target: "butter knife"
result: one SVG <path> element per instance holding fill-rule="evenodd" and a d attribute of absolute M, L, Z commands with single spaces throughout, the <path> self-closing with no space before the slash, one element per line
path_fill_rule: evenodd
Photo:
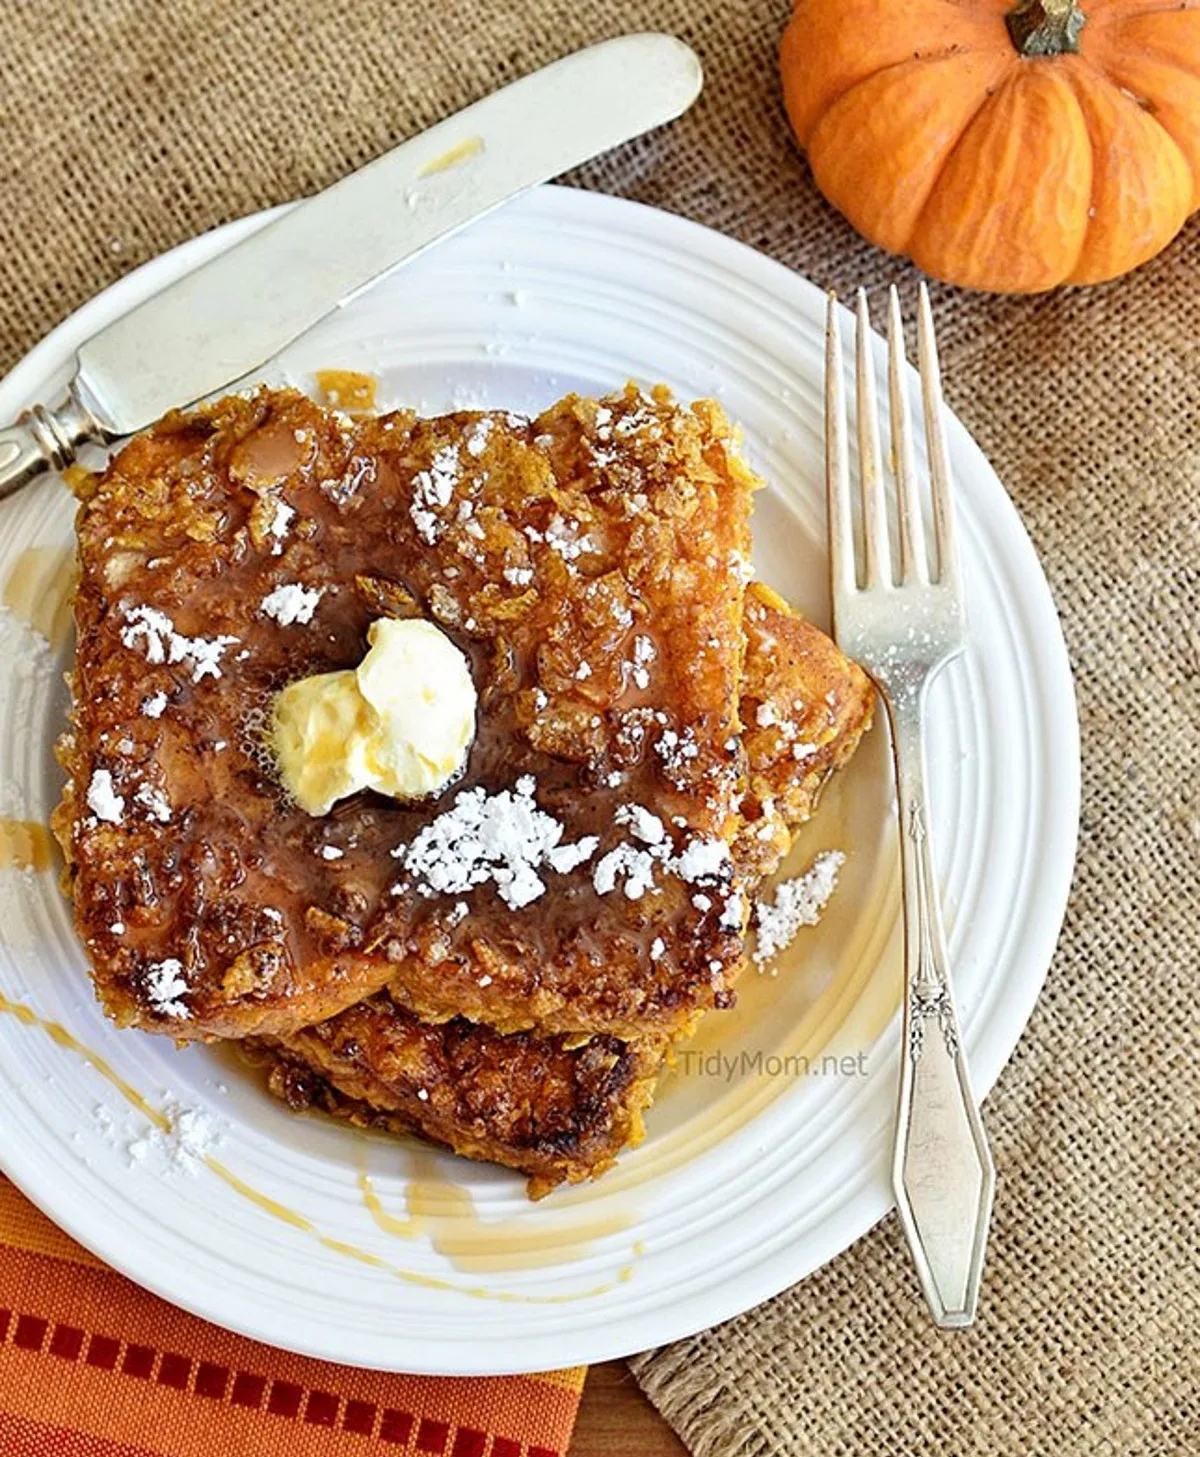
<path fill-rule="evenodd" d="M 699 59 L 683 41 L 665 34 L 640 33 L 609 40 L 567 56 L 482 99 L 327 188 L 159 292 L 87 340 L 77 351 L 75 374 L 63 398 L 50 406 L 35 404 L 0 433 L 0 499 L 46 471 L 64 469 L 83 443 L 107 444 L 146 428 L 170 408 L 186 406 L 242 380 L 330 312 L 400 264 L 516 195 L 683 113 L 703 85 Z"/>

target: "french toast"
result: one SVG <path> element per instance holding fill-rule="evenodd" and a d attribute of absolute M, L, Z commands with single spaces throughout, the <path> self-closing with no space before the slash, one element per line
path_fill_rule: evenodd
<path fill-rule="evenodd" d="M 385 990 L 325 1022 L 290 1035 L 286 1040 L 252 1039 L 245 1044 L 252 1061 L 266 1061 L 268 1088 L 295 1111 L 318 1110 L 361 1127 L 424 1137 L 465 1156 L 510 1167 L 527 1175 L 530 1197 L 540 1197 L 561 1183 L 581 1183 L 610 1167 L 621 1149 L 643 1137 L 643 1113 L 650 1103 L 670 1040 L 664 1037 L 622 1040 L 603 1033 L 580 1039 L 525 1031 L 505 1034 L 461 1018 L 431 1025 L 397 1006 Z"/>
<path fill-rule="evenodd" d="M 115 1021 L 187 1040 L 287 1034 L 332 1016 L 386 986 L 393 1000 L 431 1021 L 463 1017 L 504 1030 L 674 1036 L 706 1009 L 726 1003 L 744 954 L 746 900 L 730 850 L 747 784 L 738 710 L 752 474 L 737 459 L 728 422 L 711 401 L 686 407 L 632 389 L 601 401 L 566 398 L 533 421 L 493 412 L 420 419 L 408 412 L 352 420 L 290 391 L 261 391 L 167 418 L 126 446 L 81 494 L 72 719 L 59 747 L 68 782 L 54 822 L 98 996 Z M 357 664 L 372 619 L 411 615 L 433 620 L 468 658 L 479 697 L 476 736 L 462 780 L 431 800 L 411 804 L 364 792 L 313 818 L 287 799 L 264 738 L 275 693 L 292 680 Z M 515 905 L 497 880 L 449 895 L 417 851 L 465 796 L 512 796 L 552 820 L 567 857 L 543 866 L 536 900 Z M 295 589 L 312 606 L 288 622 L 263 610 L 281 589 Z"/>
<path fill-rule="evenodd" d="M 382 992 L 324 1023 L 255 1047 L 269 1065 L 268 1085 L 293 1109 L 316 1108 L 364 1127 L 421 1134 L 466 1156 L 503 1164 L 527 1174 L 532 1198 L 563 1182 L 577 1183 L 605 1171 L 625 1145 L 636 1144 L 670 1041 L 662 1036 L 623 1041 L 601 1033 L 589 1038 L 547 1037 L 528 1032 L 504 1034 L 459 1018 L 435 1026 L 421 1021 Z M 746 649 L 740 709 L 747 737 L 749 781 L 732 853 L 748 888 L 776 869 L 797 828 L 813 814 L 827 778 L 848 761 L 872 718 L 872 694 L 866 677 L 823 633 L 788 608 L 775 593 L 755 582 L 745 594 Z"/>
<path fill-rule="evenodd" d="M 737 458 L 729 425 L 711 401 L 685 408 L 632 388 L 601 401 L 568 397 L 535 419 L 471 411 L 424 421 L 407 412 L 353 420 L 290 391 L 262 391 L 168 417 L 81 486 L 72 718 L 59 750 L 69 779 L 54 822 L 98 996 L 117 1022 L 185 1039 L 241 1038 L 281 1098 L 366 1125 L 409 1131 L 527 1173 L 532 1195 L 600 1173 L 640 1131 L 665 1056 L 706 1010 L 729 1005 L 743 964 L 751 893 L 777 865 L 830 775 L 850 757 L 872 714 L 866 677 L 768 588 L 748 581 L 748 510 L 755 479 Z M 290 800 L 268 734 L 272 704 L 287 685 L 359 663 L 372 621 L 416 617 L 435 624 L 465 656 L 478 697 L 474 737 L 461 778 L 420 802 L 360 791 L 318 815 Z M 516 875 L 462 873 L 462 819 L 504 805 L 507 825 L 535 824 L 549 846 Z"/>
<path fill-rule="evenodd" d="M 773 873 L 790 847 L 796 829 L 814 815 L 825 782 L 849 761 L 872 720 L 874 695 L 867 675 L 822 631 L 797 612 L 765 583 L 753 582 L 744 600 L 745 669 L 739 707 L 749 780 L 740 809 L 742 823 L 735 841 L 735 855 L 747 880 L 759 880 Z"/>

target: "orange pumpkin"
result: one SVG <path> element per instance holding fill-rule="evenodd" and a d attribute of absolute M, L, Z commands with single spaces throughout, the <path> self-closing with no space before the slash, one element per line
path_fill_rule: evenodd
<path fill-rule="evenodd" d="M 1119 276 L 1160 252 L 1200 203 L 1200 0 L 1016 0 L 932 0 L 798 0 L 782 43 L 781 66 L 787 112 L 822 192 L 871 242 L 909 256 L 928 274 L 969 288 L 1032 293 L 1066 283 L 1092 283 Z"/>

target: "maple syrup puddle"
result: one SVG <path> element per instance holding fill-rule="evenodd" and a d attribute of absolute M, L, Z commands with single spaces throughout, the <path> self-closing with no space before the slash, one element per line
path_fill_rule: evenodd
<path fill-rule="evenodd" d="M 56 864 L 57 856 L 56 844 L 50 830 L 39 822 L 0 816 L 0 869 L 32 870 L 39 872 L 49 871 Z"/>
<path fill-rule="evenodd" d="M 422 178 L 454 168 L 468 161 L 485 150 L 485 144 L 482 137 L 475 135 L 461 141 L 426 164 L 420 170 L 417 175 Z"/>
<path fill-rule="evenodd" d="M 375 409 L 378 381 L 375 376 L 357 371 L 337 369 L 317 370 L 314 376 L 321 403 L 331 409 L 341 410 L 350 415 L 368 414 Z"/>
<path fill-rule="evenodd" d="M 553 1305 L 600 1297 L 633 1278 L 633 1263 L 620 1267 L 614 1279 L 583 1290 L 550 1294 L 536 1294 L 467 1285 L 397 1266 L 365 1249 L 322 1233 L 316 1224 L 303 1214 L 259 1191 L 210 1154 L 201 1159 L 207 1168 L 239 1196 L 273 1218 L 306 1235 L 331 1252 L 382 1271 L 403 1283 L 499 1303 Z M 41 1029 L 55 1044 L 81 1057 L 161 1132 L 170 1132 L 170 1120 L 153 1106 L 106 1061 L 62 1025 L 42 1017 L 25 1004 L 12 1001 L 0 991 L 0 1015 L 10 1015 L 22 1025 Z M 412 1207 L 421 1212 L 432 1202 L 445 1209 L 445 1186 L 439 1181 L 416 1195 Z M 643 1252 L 638 1243 L 632 1248 L 635 1259 Z M 429 1218 L 427 1213 L 417 1213 L 412 1218 Z"/>
<path fill-rule="evenodd" d="M 3 589 L 3 604 L 18 618 L 45 638 L 56 652 L 63 646 L 70 631 L 75 581 L 75 564 L 74 545 L 60 547 L 31 547 L 24 550 L 14 562 Z"/>
<path fill-rule="evenodd" d="M 485 1222 L 479 1219 L 470 1190 L 439 1175 L 434 1155 L 419 1149 L 411 1152 L 412 1172 L 405 1190 L 405 1217 L 391 1214 L 383 1204 L 364 1165 L 360 1164 L 358 1184 L 364 1205 L 379 1229 L 391 1236 L 405 1240 L 428 1236 L 434 1250 L 463 1272 L 480 1273 L 523 1270 L 568 1264 L 591 1253 L 595 1242 L 629 1229 L 635 1220 L 626 1213 L 561 1225 L 531 1224 L 529 1219 L 518 1218 Z M 634 1246 L 635 1257 L 640 1253 L 639 1244 Z"/>

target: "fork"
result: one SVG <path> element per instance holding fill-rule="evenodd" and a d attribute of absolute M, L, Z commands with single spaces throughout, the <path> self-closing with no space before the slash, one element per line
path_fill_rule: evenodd
<path fill-rule="evenodd" d="M 829 296 L 826 337 L 826 481 L 834 633 L 839 646 L 867 671 L 884 701 L 891 730 L 899 815 L 905 931 L 905 967 L 900 1081 L 892 1178 L 898 1213 L 933 1319 L 943 1327 L 965 1327 L 974 1321 L 996 1178 L 980 1112 L 971 1087 L 950 985 L 950 968 L 929 831 L 923 718 L 927 687 L 936 673 L 965 647 L 966 630 L 939 369 L 928 291 L 921 283 L 918 314 L 918 355 L 933 514 L 933 551 L 927 547 L 908 404 L 904 332 L 897 289 L 889 292 L 888 355 L 890 470 L 884 474 L 869 311 L 865 291 L 858 294 L 856 328 L 856 399 L 862 547 L 861 574 L 856 559 L 839 314 L 835 295 Z M 898 569 L 894 569 L 886 494 L 894 481 Z"/>

